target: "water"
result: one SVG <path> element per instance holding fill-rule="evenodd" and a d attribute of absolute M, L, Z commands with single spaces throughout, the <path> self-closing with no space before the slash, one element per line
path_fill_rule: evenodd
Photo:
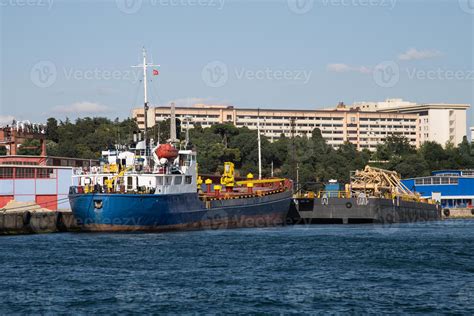
<path fill-rule="evenodd" d="M 289 313 L 293 312 L 372 313 L 474 313 L 474 221 L 465 220 L 433 223 L 403 224 L 386 227 L 369 225 L 353 226 L 311 226 L 219 231 L 186 232 L 161 234 L 58 234 L 0 237 L 0 313 L 88 313 Z"/>

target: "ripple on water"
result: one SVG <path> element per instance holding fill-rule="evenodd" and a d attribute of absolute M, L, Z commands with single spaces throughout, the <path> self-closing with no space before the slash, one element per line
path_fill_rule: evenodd
<path fill-rule="evenodd" d="M 0 294 L 2 301 L 0 313 L 97 313 L 124 312 L 149 313 L 260 313 L 316 312 L 351 313 L 474 313 L 474 221 L 446 221 L 434 223 L 400 224 L 388 231 L 372 225 L 324 226 L 310 226 L 201 232 L 184 232 L 165 234 L 61 234 L 1 237 L 0 242 L 0 260 L 2 267 Z"/>

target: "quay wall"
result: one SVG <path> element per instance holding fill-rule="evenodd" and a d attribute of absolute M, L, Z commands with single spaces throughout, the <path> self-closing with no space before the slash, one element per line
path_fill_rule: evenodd
<path fill-rule="evenodd" d="M 19 211 L 0 211 L 0 235 L 19 234 L 46 233 L 73 231 L 78 231 L 79 228 L 71 211 L 41 211 L 33 210 L 31 211 L 25 210 Z"/>
<path fill-rule="evenodd" d="M 442 210 L 442 217 L 446 219 L 449 218 L 474 218 L 474 208 L 447 208 Z"/>

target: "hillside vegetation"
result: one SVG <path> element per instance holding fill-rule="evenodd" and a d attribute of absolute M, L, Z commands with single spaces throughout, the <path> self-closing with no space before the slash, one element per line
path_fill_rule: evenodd
<path fill-rule="evenodd" d="M 448 144 L 443 148 L 439 143 L 427 142 L 417 149 L 411 146 L 406 138 L 391 136 L 378 146 L 376 152 L 358 151 L 352 143 L 346 143 L 337 149 L 330 147 L 322 136 L 319 129 L 315 129 L 310 138 L 296 137 L 292 139 L 283 137 L 271 143 L 266 137 L 262 137 L 262 153 L 263 175 L 270 176 L 272 163 L 275 176 L 289 177 L 295 179 L 298 168 L 300 183 L 323 183 L 333 178 L 346 183 L 349 179 L 350 171 L 363 168 L 367 164 L 397 171 L 405 178 L 429 175 L 432 170 L 447 169 L 465 169 L 474 168 L 474 145 L 465 139 L 458 145 Z M 113 148 L 115 144 L 129 144 L 133 138 L 133 133 L 139 132 L 135 121 L 131 119 L 113 121 L 106 118 L 92 118 L 86 117 L 72 122 L 68 120 L 59 122 L 53 118 L 47 119 L 47 149 L 49 155 L 92 159 L 100 157 L 100 152 L 107 148 Z M 257 132 L 246 128 L 240 128 L 227 124 L 220 124 L 207 128 L 197 126 L 189 131 L 190 145 L 198 151 L 199 173 L 221 173 L 225 161 L 235 162 L 237 172 L 244 177 L 249 172 L 258 174 Z M 160 138 L 161 143 L 169 139 L 169 120 L 150 129 L 148 134 L 155 139 Z M 20 148 L 20 154 L 39 154 L 38 150 Z M 178 133 L 179 139 L 184 139 L 186 133 Z M 33 141 L 24 145 L 28 147 L 36 144 Z M 177 130 L 181 129 L 178 121 Z"/>

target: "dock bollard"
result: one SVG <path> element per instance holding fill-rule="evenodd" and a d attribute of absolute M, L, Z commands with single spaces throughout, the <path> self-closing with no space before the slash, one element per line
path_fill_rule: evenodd
<path fill-rule="evenodd" d="M 212 181 L 211 179 L 206 179 L 205 181 L 206 189 L 206 193 L 209 193 L 207 194 L 211 193 L 211 189 Z"/>
<path fill-rule="evenodd" d="M 218 196 L 220 195 L 220 192 L 222 187 L 219 185 L 215 185 L 214 187 L 215 195 Z"/>
<path fill-rule="evenodd" d="M 253 192 L 253 183 L 249 182 L 251 183 L 247 183 L 247 190 L 249 194 L 252 194 Z"/>
<path fill-rule="evenodd" d="M 248 193 L 252 194 L 253 192 L 254 183 L 252 182 L 248 182 L 247 185 L 247 187 Z M 252 181 L 254 177 L 252 173 L 248 173 L 246 177 L 248 181 L 251 181 Z"/>

